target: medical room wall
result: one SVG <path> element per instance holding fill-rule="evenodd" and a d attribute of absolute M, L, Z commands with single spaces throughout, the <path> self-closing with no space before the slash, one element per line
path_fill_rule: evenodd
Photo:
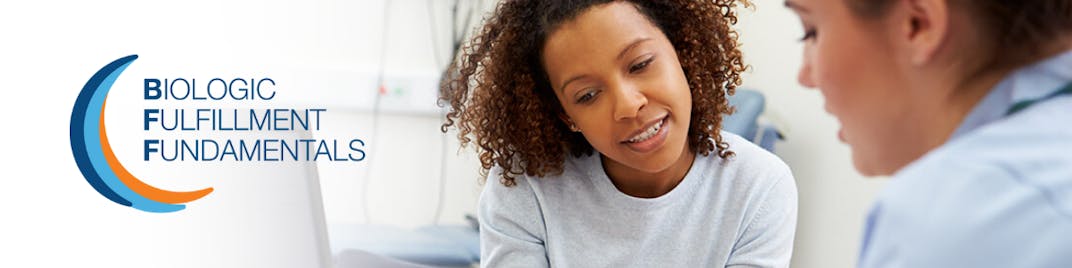
<path fill-rule="evenodd" d="M 364 133 L 369 139 L 368 161 L 361 165 L 336 165 L 321 162 L 319 167 L 327 217 L 330 224 L 381 224 L 409 228 L 434 224 L 466 224 L 465 215 L 474 213 L 481 186 L 479 174 L 480 168 L 472 148 L 460 148 L 456 132 L 440 133 L 444 110 L 434 105 L 438 79 L 453 56 L 453 39 L 465 35 L 465 30 L 476 27 L 481 14 L 468 13 L 468 9 L 494 8 L 493 2 L 463 1 L 457 13 L 452 10 L 452 1 L 396 0 L 392 1 L 362 1 L 360 11 L 352 16 L 340 14 L 336 17 L 351 25 L 359 32 L 344 48 L 358 54 L 350 63 L 361 66 L 366 80 L 372 80 L 382 72 L 384 83 L 382 89 L 373 81 L 358 89 L 379 94 L 379 105 L 372 102 L 377 96 L 367 95 L 366 102 L 342 107 L 336 117 L 326 118 L 330 127 L 318 133 L 327 137 L 356 132 Z M 309 101 L 315 102 L 332 96 L 309 96 Z"/>

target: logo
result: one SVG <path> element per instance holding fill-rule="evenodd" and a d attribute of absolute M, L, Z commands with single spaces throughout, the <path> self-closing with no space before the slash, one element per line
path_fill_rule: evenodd
<path fill-rule="evenodd" d="M 147 212 L 172 212 L 184 209 L 184 204 L 201 198 L 212 192 L 214 188 L 208 188 L 187 192 L 178 192 L 160 189 L 145 183 L 130 173 L 115 156 L 110 146 L 104 118 L 104 110 L 109 91 L 116 79 L 139 56 L 131 55 L 113 61 L 95 73 L 82 89 L 74 105 L 70 125 L 70 136 L 73 155 L 82 174 L 96 191 L 113 202 Z"/>

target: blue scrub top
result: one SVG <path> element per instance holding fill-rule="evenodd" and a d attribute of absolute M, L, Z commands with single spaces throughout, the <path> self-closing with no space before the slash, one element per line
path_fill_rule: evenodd
<path fill-rule="evenodd" d="M 858 267 L 944 267 L 1072 267 L 1072 94 L 1055 94 L 1072 82 L 1072 49 L 1015 71 L 994 87 L 970 113 L 946 143 L 897 172 L 879 195 L 868 215 Z M 1025 109 L 1008 115 L 1013 105 L 1032 100 L 1039 100 Z"/>

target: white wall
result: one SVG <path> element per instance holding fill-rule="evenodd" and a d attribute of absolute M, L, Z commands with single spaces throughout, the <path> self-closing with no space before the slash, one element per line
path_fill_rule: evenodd
<path fill-rule="evenodd" d="M 801 87 L 796 80 L 798 69 L 801 63 L 802 44 L 799 40 L 803 32 L 795 15 L 783 6 L 783 0 L 758 0 L 752 10 L 742 9 L 739 27 L 745 60 L 753 68 L 743 77 L 745 86 L 763 91 L 769 100 L 766 117 L 786 130 L 786 141 L 778 144 L 777 153 L 791 168 L 797 180 L 799 195 L 799 218 L 792 266 L 804 268 L 853 267 L 856 262 L 864 219 L 873 199 L 883 184 L 883 179 L 863 177 L 853 169 L 848 147 L 838 141 L 836 135 L 838 124 L 835 118 L 823 111 L 823 99 L 818 91 Z"/>
<path fill-rule="evenodd" d="M 472 148 L 460 148 L 455 131 L 445 134 L 439 131 L 444 115 L 435 113 L 409 113 L 375 112 L 364 106 L 358 109 L 344 110 L 326 118 L 332 127 L 319 134 L 327 137 L 356 133 L 375 138 L 370 144 L 369 162 L 361 166 L 320 165 L 327 217 L 331 223 L 361 223 L 384 224 L 410 228 L 432 224 L 465 224 L 465 214 L 474 214 L 481 187 L 479 174 L 480 165 Z M 451 56 L 451 30 L 463 31 L 477 26 L 483 13 L 467 13 L 466 9 L 471 7 L 486 12 L 494 8 L 495 1 L 483 0 L 460 0 L 457 18 L 452 18 L 451 9 L 455 1 L 427 0 L 392 0 L 382 2 L 370 1 L 361 10 L 350 23 L 357 23 L 363 34 L 361 42 L 352 43 L 362 56 L 354 63 L 365 66 L 382 66 L 385 73 L 441 73 Z M 385 44 L 381 31 L 384 27 L 388 30 Z M 388 16 L 385 25 L 383 11 L 385 2 Z"/>
<path fill-rule="evenodd" d="M 420 113 L 374 112 L 366 105 L 339 109 L 325 118 L 328 128 L 317 134 L 323 137 L 343 137 L 357 133 L 369 139 L 368 161 L 363 165 L 343 165 L 321 164 L 320 169 L 328 221 L 332 223 L 368 223 L 410 227 L 434 224 L 463 224 L 465 214 L 474 212 L 480 189 L 478 182 L 479 165 L 472 151 L 460 151 L 455 132 L 444 134 L 439 131 L 443 116 L 437 113 Z M 358 42 L 347 42 L 360 56 L 352 64 L 369 67 L 370 72 L 377 72 L 381 65 L 384 73 L 440 73 L 448 61 L 451 51 L 450 5 L 455 1 L 394 0 L 390 1 L 366 1 L 355 14 L 339 14 L 362 33 Z M 445 179 L 444 189 L 440 190 L 440 179 Z M 385 43 L 382 35 L 385 25 L 387 32 Z M 384 24 L 385 3 L 388 21 Z M 441 206 L 441 211 L 436 219 L 436 209 Z M 375 90 L 374 87 L 357 90 Z M 444 196 L 440 205 L 440 192 Z"/>

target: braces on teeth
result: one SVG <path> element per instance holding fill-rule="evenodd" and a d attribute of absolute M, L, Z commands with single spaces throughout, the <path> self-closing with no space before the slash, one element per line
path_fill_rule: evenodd
<path fill-rule="evenodd" d="M 658 132 L 662 125 L 664 121 L 661 121 L 651 127 L 646 131 L 628 140 L 627 142 L 633 143 L 643 141 L 648 139 L 654 136 Z"/>

